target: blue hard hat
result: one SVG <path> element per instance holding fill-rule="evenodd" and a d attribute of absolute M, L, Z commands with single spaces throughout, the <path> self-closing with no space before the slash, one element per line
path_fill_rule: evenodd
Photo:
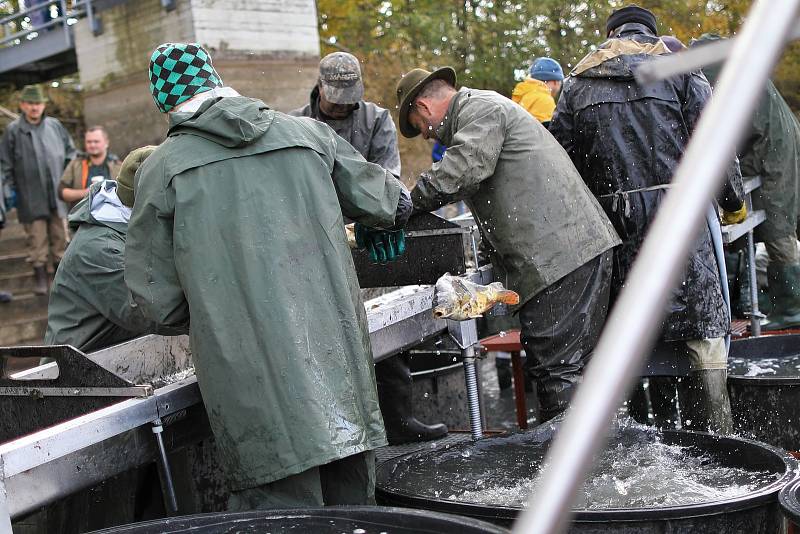
<path fill-rule="evenodd" d="M 558 62 L 550 58 L 542 57 L 535 60 L 529 71 L 532 78 L 543 81 L 555 80 L 560 81 L 564 79 L 563 71 Z"/>

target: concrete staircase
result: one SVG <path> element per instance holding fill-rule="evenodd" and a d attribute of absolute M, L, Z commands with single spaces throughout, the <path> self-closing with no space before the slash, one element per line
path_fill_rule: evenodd
<path fill-rule="evenodd" d="M 9 303 L 0 303 L 0 346 L 41 344 L 46 330 L 48 295 L 38 296 L 33 293 L 34 280 L 32 267 L 26 262 L 26 239 L 23 227 L 16 219 L 16 210 L 12 210 L 8 215 L 8 220 L 4 229 L 0 231 L 0 290 L 12 292 L 15 298 Z"/>

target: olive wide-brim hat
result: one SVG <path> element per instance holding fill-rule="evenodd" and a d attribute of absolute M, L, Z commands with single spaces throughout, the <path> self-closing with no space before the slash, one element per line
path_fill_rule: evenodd
<path fill-rule="evenodd" d="M 427 83 L 434 80 L 440 79 L 445 81 L 454 87 L 456 86 L 456 73 L 453 68 L 446 66 L 430 72 L 420 68 L 416 68 L 405 74 L 398 83 L 396 88 L 399 111 L 399 124 L 402 135 L 407 138 L 412 138 L 420 134 L 419 130 L 411 125 L 408 120 L 408 115 L 413 104 L 418 94 Z"/>

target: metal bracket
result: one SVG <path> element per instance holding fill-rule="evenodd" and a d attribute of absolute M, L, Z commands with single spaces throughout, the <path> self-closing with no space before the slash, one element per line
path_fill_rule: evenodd
<path fill-rule="evenodd" d="M 111 387 L 0 387 L 0 396 L 27 396 L 39 398 L 51 396 L 58 397 L 128 397 L 139 398 L 151 396 L 153 393 L 153 388 L 149 385 L 142 386 L 120 387 L 119 388 Z"/>
<path fill-rule="evenodd" d="M 460 321 L 446 320 L 449 334 L 461 349 L 465 349 L 473 346 L 478 343 L 478 338 L 476 321 L 474 319 L 466 321 Z"/>

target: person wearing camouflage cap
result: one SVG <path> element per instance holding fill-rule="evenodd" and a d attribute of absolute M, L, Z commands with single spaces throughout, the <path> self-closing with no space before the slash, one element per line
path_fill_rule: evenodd
<path fill-rule="evenodd" d="M 211 58 L 196 45 L 175 43 L 157 48 L 150 66 L 155 105 L 169 115 L 168 137 L 143 164 L 136 177 L 135 204 L 128 231 L 125 279 L 145 315 L 159 325 L 181 327 L 191 320 L 190 343 L 199 385 L 219 453 L 219 461 L 229 477 L 230 510 L 374 503 L 374 450 L 387 443 L 378 403 L 366 318 L 342 216 L 383 233 L 402 229 L 410 213 L 409 194 L 392 173 L 367 161 L 325 123 L 272 111 L 262 101 L 241 96 L 212 73 Z"/>
<path fill-rule="evenodd" d="M 67 164 L 75 157 L 76 152 L 72 137 L 58 120 L 45 114 L 47 99 L 41 86 L 25 86 L 20 95 L 21 116 L 9 124 L 0 140 L 0 166 L 4 175 L 5 188 L 15 193 L 18 220 L 23 223 L 28 239 L 28 262 L 33 268 L 36 284 L 33 292 L 40 295 L 48 292 L 47 263 L 52 259 L 56 266 L 63 256 L 66 244 L 65 217 L 67 213 L 66 204 L 57 197 L 58 184 Z"/>
<path fill-rule="evenodd" d="M 74 236 L 65 254 L 53 281 L 48 308 L 48 323 L 44 344 L 69 344 L 85 352 L 94 351 L 148 333 L 155 332 L 155 323 L 145 318 L 141 310 L 134 302 L 124 280 L 124 265 L 127 230 L 133 202 L 133 189 L 134 175 L 145 158 L 156 149 L 152 145 L 132 151 L 123 162 L 117 180 L 106 180 L 92 185 L 88 195 L 76 205 L 69 215 L 69 223 Z"/>
<path fill-rule="evenodd" d="M 364 91 L 359 60 L 353 55 L 343 52 L 335 52 L 325 56 L 319 63 L 319 81 L 311 91 L 309 103 L 289 113 L 295 116 L 311 117 L 328 125 L 341 137 L 347 141 L 368 161 L 379 165 L 399 178 L 401 173 L 401 165 L 396 128 L 389 111 L 373 103 L 362 100 Z M 443 424 L 426 425 L 414 417 L 412 407 L 412 381 L 407 357 L 401 354 L 378 363 L 375 367 L 381 408 L 390 444 L 437 439 L 447 434 L 447 428 Z"/>

